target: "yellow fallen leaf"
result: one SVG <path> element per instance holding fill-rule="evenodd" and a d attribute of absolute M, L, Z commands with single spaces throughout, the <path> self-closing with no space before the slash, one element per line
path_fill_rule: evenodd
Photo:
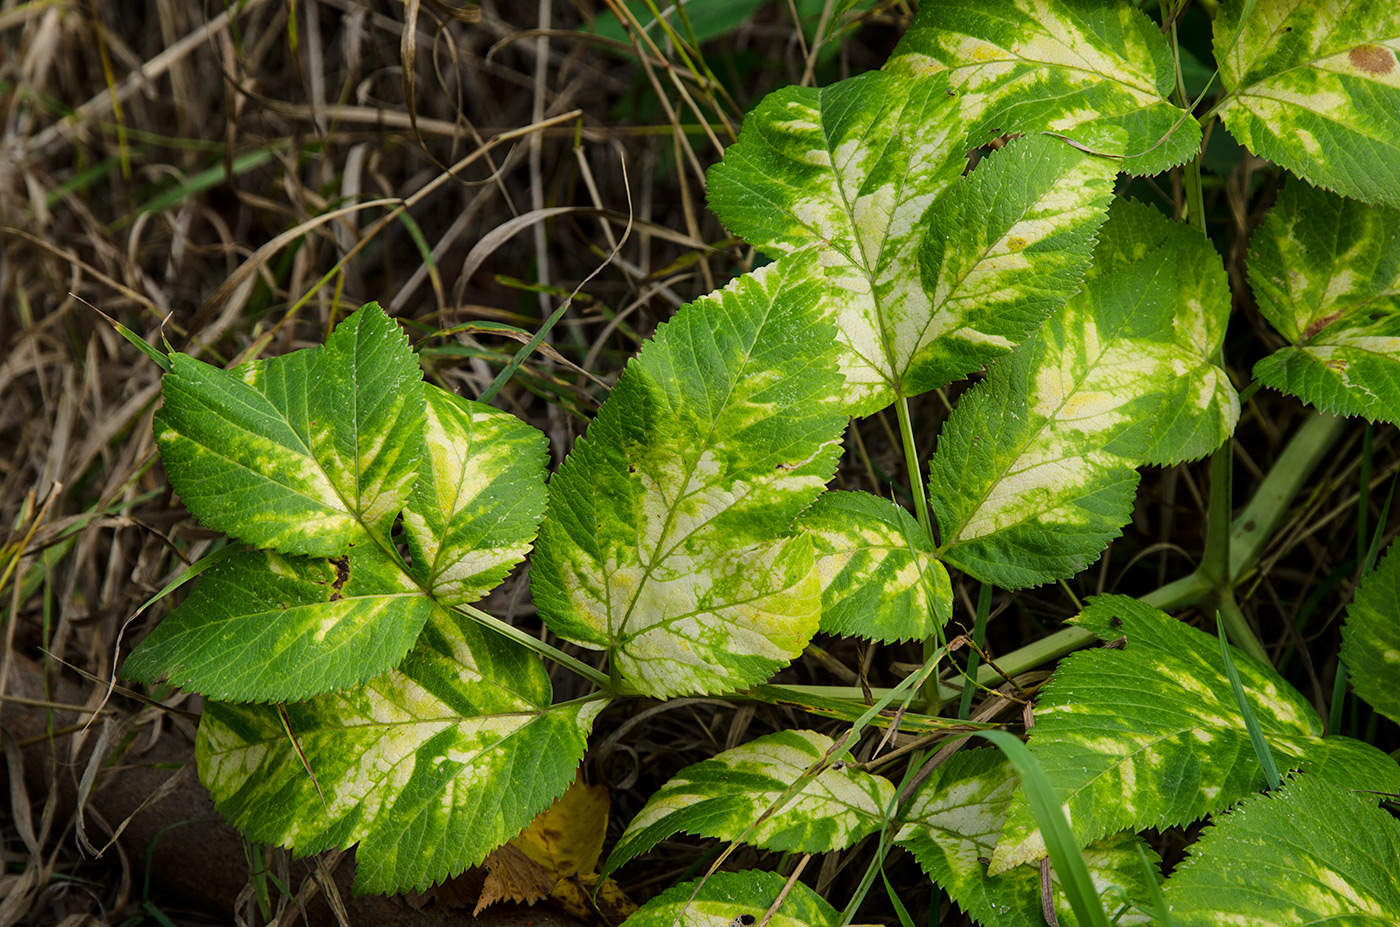
<path fill-rule="evenodd" d="M 594 892 L 598 877 L 596 873 L 580 874 L 564 877 L 555 886 L 550 899 L 571 916 L 586 923 L 612 927 L 620 924 L 639 907 L 625 895 L 615 881 L 610 878 L 603 882 L 595 897 Z"/>
<path fill-rule="evenodd" d="M 576 873 L 591 873 L 596 870 L 605 837 L 610 802 L 607 788 L 599 785 L 590 786 L 577 779 L 552 806 L 544 811 L 511 843 L 558 880 Z"/>

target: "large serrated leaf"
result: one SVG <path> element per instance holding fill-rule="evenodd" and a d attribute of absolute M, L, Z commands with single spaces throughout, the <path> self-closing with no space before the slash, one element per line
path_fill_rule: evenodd
<path fill-rule="evenodd" d="M 945 74 L 957 100 L 960 121 L 968 125 L 970 147 L 983 145 L 1006 133 L 1056 132 L 1089 150 L 1122 157 L 1120 168 L 1135 174 L 1154 174 L 1185 161 L 1198 151 L 1202 133 L 1196 120 L 1167 100 L 1174 86 L 1175 70 L 1170 49 L 1156 23 L 1123 0 L 1016 0 L 989 4 L 980 0 L 941 0 L 924 4 L 885 69 L 911 75 Z"/>
<path fill-rule="evenodd" d="M 1175 280 L 1169 284 L 1175 298 L 1171 335 L 1156 351 L 1174 370 L 1175 378 L 1166 388 L 1143 462 L 1165 466 L 1203 457 L 1216 449 L 1232 434 L 1240 413 L 1240 399 L 1226 372 L 1217 365 L 1231 311 L 1229 282 L 1221 258 L 1210 240 L 1184 223 L 1173 221 L 1153 207 L 1121 198 L 1110 209 L 1111 220 L 1101 232 L 1088 279 L 1115 273 L 1160 249 L 1170 254 L 1175 266 Z"/>
<path fill-rule="evenodd" d="M 1369 206 L 1326 193 L 1296 180 L 1287 183 L 1271 213 L 1252 238 L 1248 265 L 1249 281 L 1265 317 L 1282 333 L 1290 344 L 1258 362 L 1254 370 L 1256 379 L 1331 412 L 1400 423 L 1400 239 L 1394 232 L 1400 225 L 1400 210 Z"/>
<path fill-rule="evenodd" d="M 1138 204 L 1120 202 L 1112 208 L 1093 267 L 1080 293 L 1044 323 L 1037 334 L 990 368 L 987 378 L 962 399 L 945 426 L 930 466 L 930 497 L 943 533 L 939 557 L 982 581 L 1014 589 L 1072 575 L 1090 562 L 1129 519 L 1140 465 L 1156 458 L 1203 451 L 1227 435 L 1239 405 L 1222 371 L 1201 357 L 1202 348 L 1217 346 L 1221 328 L 1216 304 L 1200 309 L 1191 289 L 1179 294 L 1178 284 L 1201 272 L 1181 267 L 1204 258 L 1187 229 L 1164 228 Z M 1176 403 L 1170 417 L 1157 413 L 1167 399 Z M 1165 438 L 1161 445 L 1153 437 L 1160 424 Z"/>
<path fill-rule="evenodd" d="M 541 614 L 556 634 L 585 646 L 610 649 L 614 671 L 640 691 L 655 696 L 723 691 L 760 682 L 798 655 L 818 626 L 821 599 L 810 539 L 779 537 L 832 477 L 845 420 L 840 401 L 841 379 L 836 369 L 834 332 L 821 307 L 822 290 L 809 267 L 789 257 L 679 310 L 629 364 L 608 400 L 551 482 L 549 510 L 533 559 L 532 582 Z"/>
<path fill-rule="evenodd" d="M 986 379 L 962 398 L 943 430 L 930 465 L 930 499 L 942 530 L 940 558 L 979 579 L 1006 588 L 1019 588 L 1069 576 L 1086 566 L 1129 519 L 1138 476 L 1135 468 L 1148 448 L 1149 427 L 1171 373 L 1152 357 L 1170 323 L 1169 267 L 1160 251 L 1141 261 L 1087 284 L 1084 293 L 1045 323 L 1039 333 L 991 368 Z"/>
<path fill-rule="evenodd" d="M 1025 866 L 992 877 L 984 861 L 992 855 L 1020 777 L 997 749 L 961 750 L 936 770 L 911 798 L 895 841 L 911 852 L 922 868 L 965 912 L 980 923 L 1002 927 L 1044 927 L 1040 873 Z M 1132 907 L 1145 905 L 1149 894 L 1137 847 L 1142 846 L 1154 863 L 1157 857 L 1136 834 L 1121 833 L 1095 842 L 1083 850 L 1085 862 L 1108 912 L 1126 911 L 1113 922 L 1121 925 L 1150 923 L 1152 919 Z M 1072 923 L 1073 913 L 1056 877 L 1053 881 L 1055 906 L 1062 923 Z"/>
<path fill-rule="evenodd" d="M 1254 153 L 1278 163 L 1315 184 L 1367 202 L 1400 206 L 1400 65 L 1396 64 L 1400 41 L 1400 8 L 1383 2 L 1272 0 L 1225 0 L 1215 20 L 1213 41 L 1223 86 L 1229 92 L 1216 111 L 1231 133 Z"/>
<path fill-rule="evenodd" d="M 616 844 L 603 871 L 604 875 L 678 832 L 745 843 L 777 852 L 823 853 L 843 848 L 880 828 L 895 791 L 890 781 L 844 765 L 848 752 L 832 758 L 833 739 L 813 731 L 785 731 L 761 737 L 682 770 L 651 797 Z M 828 757 L 835 763 L 808 779 L 809 770 Z M 788 799 L 775 813 L 758 823 L 784 796 Z"/>
<path fill-rule="evenodd" d="M 1104 216 L 1118 162 L 1088 157 L 1060 141 L 1043 137 L 1019 140 L 961 180 L 964 146 L 957 137 L 964 129 L 942 79 L 913 79 L 873 72 L 822 89 L 788 88 L 769 96 L 749 116 L 739 140 L 710 173 L 710 204 L 731 229 L 774 257 L 814 246 L 821 251 L 821 274 L 835 291 L 849 412 L 860 415 L 951 382 L 1011 349 L 1072 292 L 1087 263 L 1094 232 Z"/>
<path fill-rule="evenodd" d="M 401 666 L 359 688 L 286 705 L 286 727 L 276 708 L 228 703 L 207 704 L 195 748 L 200 774 L 221 813 L 253 839 L 308 854 L 357 843 L 357 892 L 421 890 L 480 862 L 494 848 L 514 836 L 573 781 L 592 721 L 606 703 L 600 700 L 550 707 L 550 686 L 543 665 L 529 651 L 464 618 L 438 612 Z"/>
<path fill-rule="evenodd" d="M 1374 796 L 1352 792 L 1313 775 L 1301 775 L 1270 794 L 1250 797 L 1206 830 L 1166 885 L 1165 894 L 1175 923 L 1183 927 L 1288 927 L 1324 924 L 1346 927 L 1388 927 L 1400 922 L 1400 821 L 1376 806 Z"/>
<path fill-rule="evenodd" d="M 800 517 L 797 525 L 813 539 L 822 591 L 821 630 L 827 633 L 891 642 L 932 637 L 951 618 L 952 590 L 946 567 L 932 556 L 933 544 L 915 518 L 899 505 L 865 493 L 827 491 Z"/>
<path fill-rule="evenodd" d="M 172 357 L 173 369 L 162 381 L 164 404 L 154 419 L 154 432 L 169 479 L 193 514 L 204 524 L 251 544 L 293 554 L 339 556 L 366 531 L 385 539 L 415 480 L 423 441 L 424 404 L 420 371 L 403 333 L 376 304 L 370 303 L 339 325 L 323 346 L 225 371 L 181 354 Z"/>
<path fill-rule="evenodd" d="M 1400 557 L 1400 552 L 1393 546 L 1374 571 L 1363 578 L 1348 609 L 1343 635 L 1342 659 L 1350 675 L 1352 686 L 1356 693 L 1380 713 L 1400 724 L 1400 616 Z"/>
<path fill-rule="evenodd" d="M 486 594 L 527 554 L 545 508 L 544 476 L 548 449 L 546 436 L 512 415 L 428 385 L 425 450 L 418 479 L 403 514 L 405 534 L 412 557 L 412 573 L 438 601 L 447 605 L 472 603 Z"/>
<path fill-rule="evenodd" d="M 239 553 L 209 570 L 185 602 L 164 619 L 124 662 L 121 672 L 125 678 L 150 683 L 163 679 L 215 699 L 266 702 L 308 698 L 319 693 L 357 685 L 393 668 L 412 646 L 433 607 L 431 599 L 405 577 L 400 566 L 366 540 L 366 546 L 351 548 L 349 555 L 332 560 L 281 555 L 268 550 Z"/>
<path fill-rule="evenodd" d="M 737 872 L 718 872 L 701 881 L 678 884 L 650 901 L 628 918 L 622 927 L 735 927 L 739 925 L 755 925 L 766 919 L 769 927 L 837 927 L 841 922 L 840 914 L 803 882 L 794 882 L 784 895 L 787 880 L 777 873 L 746 870 Z M 782 902 L 769 919 L 769 912 L 781 896 Z"/>
<path fill-rule="evenodd" d="M 1085 843 L 1120 830 L 1181 825 L 1222 809 L 1266 784 L 1227 678 L 1217 639 L 1130 598 L 1103 595 L 1073 621 L 1104 639 L 1127 638 L 1123 649 L 1095 649 L 1065 659 L 1040 697 L 1029 745 L 1061 798 L 1076 836 Z M 1348 738 L 1321 736 L 1322 723 L 1308 702 L 1271 669 L 1238 652 L 1232 655 L 1260 727 L 1280 766 L 1302 767 L 1351 787 L 1390 790 L 1400 787 L 1400 765 L 1374 747 Z M 1024 801 L 1017 801 L 1010 811 L 992 863 L 993 873 L 1045 856 L 1044 842 Z"/>

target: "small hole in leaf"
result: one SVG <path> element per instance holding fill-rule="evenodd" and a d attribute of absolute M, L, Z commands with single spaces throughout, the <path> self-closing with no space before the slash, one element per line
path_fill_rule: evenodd
<path fill-rule="evenodd" d="M 1121 628 L 1123 624 L 1122 618 L 1114 616 L 1110 619 L 1109 623 L 1112 628 L 1117 629 Z"/>
<path fill-rule="evenodd" d="M 751 915 L 746 914 L 735 917 L 731 922 L 731 927 L 750 927 L 755 924 L 757 919 Z"/>

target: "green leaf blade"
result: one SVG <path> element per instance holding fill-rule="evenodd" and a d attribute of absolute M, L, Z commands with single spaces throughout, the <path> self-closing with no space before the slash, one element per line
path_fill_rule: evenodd
<path fill-rule="evenodd" d="M 1058 132 L 1088 150 L 1120 157 L 1121 168 L 1133 174 L 1153 174 L 1184 162 L 1198 150 L 1201 140 L 1200 123 L 1167 100 L 1175 81 L 1171 51 L 1155 23 L 1128 3 L 1093 0 L 1056 0 L 1050 4 L 1021 0 L 992 7 L 974 0 L 947 0 L 923 5 L 885 68 L 900 74 L 945 75 L 958 101 L 960 121 L 970 127 L 968 148 L 982 146 L 1004 134 Z"/>
<path fill-rule="evenodd" d="M 1065 659 L 1042 694 L 1029 744 L 1059 794 L 1077 837 L 1084 843 L 1120 830 L 1180 825 L 1219 811 L 1266 784 L 1226 675 L 1217 640 L 1126 596 L 1100 596 L 1074 621 L 1106 640 L 1127 637 L 1124 648 L 1087 651 Z M 1321 736 L 1322 723 L 1308 702 L 1271 669 L 1236 651 L 1233 658 L 1261 728 L 1281 766 L 1306 767 L 1350 787 L 1393 789 L 1400 785 L 1400 765 L 1363 742 Z M 991 868 L 997 873 L 1044 855 L 1043 841 L 1027 808 L 1019 802 L 1010 812 Z"/>
<path fill-rule="evenodd" d="M 737 924 L 757 924 L 765 918 L 784 890 L 787 880 L 777 873 L 747 870 L 738 872 L 718 872 L 701 881 L 678 884 L 645 904 L 625 921 L 623 927 L 732 927 Z M 808 886 L 799 881 L 792 885 L 768 923 L 772 927 L 839 927 L 841 915 Z"/>
<path fill-rule="evenodd" d="M 1227 96 L 1216 111 L 1230 132 L 1251 150 L 1319 186 L 1368 202 L 1400 207 L 1400 72 L 1395 51 L 1400 41 L 1400 11 L 1380 3 L 1318 4 L 1273 0 L 1223 2 L 1215 23 L 1213 42 Z M 1241 22 L 1242 13 L 1252 6 L 1249 20 Z"/>
<path fill-rule="evenodd" d="M 171 482 L 196 517 L 207 525 L 256 546 L 292 554 L 337 557 L 366 532 L 384 540 L 414 481 L 422 448 L 423 402 L 421 375 L 403 332 L 372 302 L 340 324 L 323 346 L 223 371 L 185 356 L 172 357 L 173 371 L 163 379 L 164 405 L 155 419 L 155 435 Z"/>
<path fill-rule="evenodd" d="M 1037 136 L 1016 139 L 981 161 L 973 172 L 955 182 L 933 203 L 919 255 L 922 284 L 931 309 L 923 328 L 910 334 L 900 329 L 898 340 L 906 357 L 902 393 L 911 396 L 942 386 L 981 367 L 1021 343 L 1078 288 L 1089 265 L 1095 237 L 1106 216 L 1118 167 L 1115 161 L 1087 156 L 1058 139 Z"/>
<path fill-rule="evenodd" d="M 1393 422 L 1400 421 L 1400 242 L 1393 233 L 1400 221 L 1400 210 L 1370 206 L 1337 197 L 1294 180 L 1283 189 L 1273 210 L 1252 239 L 1248 265 L 1249 281 L 1264 315 L 1291 344 L 1258 362 L 1253 373 L 1260 381 L 1331 412 Z"/>
<path fill-rule="evenodd" d="M 913 396 L 956 380 L 1017 344 L 1076 287 L 1112 191 L 1117 162 L 1087 156 L 1059 140 L 1041 137 L 1016 141 L 965 178 L 957 110 L 941 78 L 916 79 L 875 72 L 818 90 L 793 88 L 770 95 L 749 117 L 739 141 L 710 173 L 710 203 L 730 228 L 772 255 L 786 255 L 812 247 L 821 251 L 818 271 L 830 289 L 844 355 L 848 410 L 855 415 L 870 414 L 902 396 Z"/>
<path fill-rule="evenodd" d="M 1226 923 L 1248 927 L 1286 927 L 1322 923 L 1352 927 L 1381 927 L 1400 921 L 1400 874 L 1394 862 L 1400 858 L 1400 822 L 1377 806 L 1372 796 L 1353 793 L 1318 777 L 1305 774 L 1294 778 L 1277 791 L 1249 798 L 1206 830 L 1166 885 L 1165 895 L 1179 927 L 1209 927 Z"/>
<path fill-rule="evenodd" d="M 1039 872 L 1029 867 L 1018 867 L 995 876 L 989 875 L 984 860 L 992 856 L 1020 777 L 997 749 L 963 749 L 938 768 L 912 797 L 896 841 L 911 852 L 924 871 L 975 921 L 1000 927 L 1041 927 L 1044 923 Z M 1085 863 L 1108 911 L 1144 903 L 1149 893 L 1135 848 L 1145 842 L 1134 834 L 1120 833 L 1093 843 L 1084 849 Z M 1053 878 L 1055 908 L 1064 924 L 1074 917 L 1057 878 Z M 1116 924 L 1150 923 L 1150 918 L 1131 909 Z"/>
<path fill-rule="evenodd" d="M 679 831 L 733 842 L 738 841 L 776 852 L 820 853 L 844 848 L 881 827 L 886 808 L 895 794 L 890 781 L 844 765 L 848 752 L 810 779 L 807 772 L 832 754 L 833 739 L 813 731 L 786 731 L 766 735 L 682 770 L 648 800 L 616 844 L 604 868 L 604 875 Z M 788 793 L 790 799 L 775 813 L 759 822 Z"/>
<path fill-rule="evenodd" d="M 528 552 L 545 509 L 544 476 L 548 449 L 545 435 L 511 415 L 433 387 L 427 387 L 426 448 L 419 475 L 403 514 L 405 534 L 412 557 L 412 574 L 444 605 L 469 604 L 489 593 Z"/>
<path fill-rule="evenodd" d="M 253 838 L 308 854 L 357 843 L 357 892 L 420 891 L 475 864 L 522 829 L 567 787 L 585 750 L 587 733 L 604 700 L 550 708 L 548 681 L 541 663 L 529 652 L 470 621 L 438 615 L 399 669 L 377 678 L 364 687 L 285 706 L 293 745 L 275 708 L 214 702 L 207 706 L 196 748 L 200 774 L 221 812 Z"/>
<path fill-rule="evenodd" d="M 1121 200 L 1113 205 L 1082 290 L 1011 354 L 992 365 L 985 380 L 963 397 L 947 422 L 930 465 L 930 499 L 942 530 L 940 558 L 985 582 L 1014 589 L 1067 577 L 1088 565 L 1129 520 L 1141 464 L 1203 454 L 1226 439 L 1238 416 L 1238 399 L 1225 374 L 1206 356 L 1217 354 L 1229 306 L 1219 259 L 1201 236 L 1139 204 Z M 1174 405 L 1165 416 L 1159 412 L 1169 400 Z"/>
<path fill-rule="evenodd" d="M 1342 659 L 1348 670 L 1354 691 L 1377 711 L 1400 724 L 1400 642 L 1400 623 L 1395 618 L 1400 612 L 1400 555 L 1393 547 L 1373 571 L 1364 577 L 1348 610 L 1343 632 Z"/>
<path fill-rule="evenodd" d="M 533 560 L 532 581 L 541 613 L 555 633 L 588 647 L 608 648 L 622 678 L 649 695 L 716 692 L 759 683 L 798 654 L 818 625 L 821 598 L 810 539 L 777 537 L 820 492 L 832 474 L 844 425 L 833 333 L 821 310 L 821 291 L 808 269 L 789 257 L 680 310 L 628 366 L 613 393 L 551 483 L 550 505 Z"/>
<path fill-rule="evenodd" d="M 826 633 L 869 638 L 887 643 L 931 637 L 951 619 L 952 600 L 951 582 L 945 567 L 932 556 L 933 544 L 915 518 L 897 504 L 864 493 L 827 491 L 799 519 L 798 526 L 812 537 L 816 553 L 816 567 L 822 583 L 822 613 L 820 629 Z"/>
<path fill-rule="evenodd" d="M 358 685 L 394 667 L 411 648 L 433 607 L 431 600 L 405 578 L 398 566 L 373 547 L 352 549 L 348 556 L 335 560 L 289 557 L 269 551 L 242 552 L 210 569 L 185 602 L 162 621 L 122 665 L 123 676 L 150 684 L 162 679 L 216 699 L 266 702 L 308 698 L 322 692 Z"/>
<path fill-rule="evenodd" d="M 274 548 L 286 553 L 326 556 L 342 555 L 359 532 L 359 525 L 313 457 L 304 434 L 297 433 L 280 410 L 236 375 L 179 354 L 172 356 L 173 371 L 162 380 L 165 403 L 154 418 L 155 435 L 169 479 L 184 502 L 203 524 L 256 546 Z"/>

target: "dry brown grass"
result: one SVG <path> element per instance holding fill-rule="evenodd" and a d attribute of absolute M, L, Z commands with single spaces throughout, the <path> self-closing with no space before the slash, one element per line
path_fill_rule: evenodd
<path fill-rule="evenodd" d="M 0 875 L 0 924 L 157 923 L 228 923 L 227 910 L 201 910 L 168 871 L 183 864 L 205 876 L 209 902 L 242 889 L 238 916 L 251 922 L 257 907 L 238 846 L 194 840 L 146 886 L 144 856 L 109 842 L 127 820 L 148 835 L 197 811 L 162 804 L 191 774 L 130 777 L 122 772 L 187 762 L 196 701 L 167 693 L 157 706 L 111 686 L 115 661 L 173 602 L 169 597 L 141 611 L 214 541 L 174 502 L 155 456 L 149 421 L 159 393 L 158 368 L 101 319 L 103 313 L 147 339 L 218 363 L 320 343 L 335 321 L 368 300 L 380 300 L 409 330 L 434 381 L 475 397 L 520 345 L 469 323 L 505 323 L 532 332 L 580 286 L 544 351 L 529 360 L 495 402 L 546 430 L 561 458 L 641 340 L 678 305 L 722 283 L 752 260 L 704 209 L 703 175 L 762 92 L 815 77 L 782 3 L 765 4 L 757 20 L 705 52 L 716 83 L 693 58 L 652 44 L 620 53 L 575 31 L 613 1 L 460 4 L 457 0 L 128 0 L 2 0 L 0 21 L 0 595 L 4 640 L 0 677 L 9 791 L 0 801 L 4 870 Z M 776 710 L 683 699 L 603 717 L 587 774 L 613 787 L 616 828 L 677 768 L 770 729 L 803 723 Z M 1351 437 L 1303 510 L 1252 608 L 1267 644 L 1297 650 L 1303 690 L 1322 699 L 1330 667 L 1313 665 L 1292 628 L 1302 602 L 1345 566 L 1360 448 Z M 1148 572 L 1179 576 L 1199 549 L 1203 470 L 1150 479 L 1138 517 L 1116 555 L 1070 585 L 1081 596 Z M 885 2 L 821 69 L 827 80 L 880 65 L 909 10 Z M 888 421 L 862 423 L 842 485 L 878 490 L 903 466 Z M 914 652 L 838 644 L 833 651 L 844 671 L 815 659 L 793 671 L 795 680 L 851 683 L 862 666 L 876 685 Z M 1055 588 L 1021 598 L 993 641 L 1006 651 L 1072 611 L 1071 599 Z M 708 851 L 677 841 L 626 881 L 638 896 L 665 887 Z M 1294 420 L 1296 407 L 1260 397 L 1244 425 L 1271 454 Z M 331 880 L 316 882 L 274 858 L 288 891 L 333 892 Z M 1322 629 L 1350 581 L 1322 591 L 1307 636 Z M 916 407 L 929 448 L 945 407 L 932 395 Z M 1391 432 L 1377 436 L 1376 485 L 1394 471 Z M 818 877 L 841 886 L 851 873 L 830 860 Z M 1239 197 L 1219 209 L 1258 210 L 1259 201 Z M 1317 652 L 1336 654 L 1332 629 Z M 893 871 L 917 886 L 907 861 Z"/>

